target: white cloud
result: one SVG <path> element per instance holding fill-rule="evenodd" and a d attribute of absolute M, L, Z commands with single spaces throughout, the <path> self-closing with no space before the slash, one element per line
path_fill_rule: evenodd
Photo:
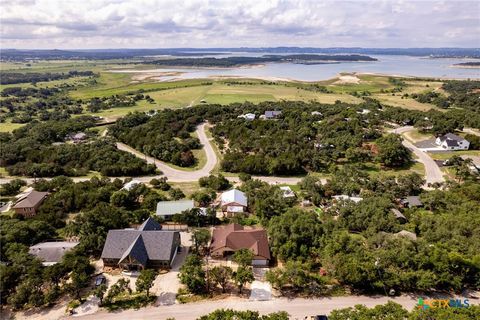
<path fill-rule="evenodd" d="M 38 0 L 6 1 L 1 2 L 0 20 L 0 31 L 2 47 L 30 48 L 69 48 L 156 47 L 196 47 L 281 46 L 285 45 L 300 46 L 425 47 L 452 46 L 480 47 L 480 20 L 478 16 L 480 1 L 421 1 L 356 0 L 351 1 L 279 0 L 183 0 Z"/>

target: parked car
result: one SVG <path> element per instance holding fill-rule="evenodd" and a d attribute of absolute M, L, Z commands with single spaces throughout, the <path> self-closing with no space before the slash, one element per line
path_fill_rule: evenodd
<path fill-rule="evenodd" d="M 106 277 L 102 275 L 100 275 L 96 277 L 95 282 L 95 286 L 97 287 L 103 284 L 106 284 Z"/>
<path fill-rule="evenodd" d="M 328 320 L 328 317 L 325 315 L 314 315 L 316 316 L 311 316 L 310 319 L 313 320 Z"/>

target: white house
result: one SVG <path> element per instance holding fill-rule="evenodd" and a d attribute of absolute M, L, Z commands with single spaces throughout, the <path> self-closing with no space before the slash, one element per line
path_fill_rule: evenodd
<path fill-rule="evenodd" d="M 363 198 L 362 197 L 358 197 L 345 195 L 336 195 L 331 198 L 335 199 L 337 201 L 352 201 L 356 203 L 357 203 L 363 200 Z"/>
<path fill-rule="evenodd" d="M 233 189 L 222 193 L 221 198 L 221 205 L 222 211 L 228 215 L 229 214 L 242 213 L 247 211 L 248 204 L 248 200 L 246 195 L 241 190 Z"/>
<path fill-rule="evenodd" d="M 283 193 L 283 197 L 286 198 L 291 198 L 296 196 L 293 190 L 288 186 L 281 186 L 280 189 Z"/>
<path fill-rule="evenodd" d="M 440 137 L 437 137 L 435 143 L 443 149 L 448 150 L 468 150 L 469 148 L 470 142 L 461 137 L 451 133 L 449 133 L 445 135 Z"/>
<path fill-rule="evenodd" d="M 238 116 L 238 118 L 243 118 L 247 120 L 251 121 L 255 119 L 256 115 L 252 113 L 248 113 Z"/>
<path fill-rule="evenodd" d="M 124 184 L 125 185 L 121 188 L 124 190 L 130 191 L 133 187 L 139 184 L 142 184 L 142 182 L 137 180 L 132 180 L 128 182 Z"/>

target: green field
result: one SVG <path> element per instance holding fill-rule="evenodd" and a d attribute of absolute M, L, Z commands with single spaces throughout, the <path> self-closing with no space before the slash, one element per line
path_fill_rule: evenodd
<path fill-rule="evenodd" d="M 233 103 L 292 100 L 303 101 L 313 101 L 330 104 L 340 101 L 348 103 L 361 103 L 363 100 L 353 94 L 367 92 L 371 97 L 389 105 L 425 111 L 436 107 L 429 104 L 420 103 L 410 98 L 402 97 L 404 93 L 418 93 L 432 90 L 441 91 L 442 81 L 404 80 L 406 85 L 401 93 L 384 93 L 396 87 L 389 81 L 389 76 L 362 74 L 342 74 L 338 78 L 312 83 L 289 81 L 278 81 L 274 82 L 257 79 L 231 78 L 191 79 L 171 81 L 157 81 L 153 76 L 122 71 L 122 69 L 149 70 L 150 65 L 138 64 L 134 61 L 118 61 L 114 60 L 96 61 L 73 61 L 42 61 L 27 63 L 0 63 L 1 72 L 67 72 L 73 70 L 85 71 L 90 70 L 98 74 L 94 81 L 85 77 L 76 77 L 63 80 L 36 83 L 35 87 L 57 87 L 67 83 L 74 88 L 68 94 L 75 99 L 82 99 L 85 107 L 89 99 L 96 97 L 109 97 L 113 95 L 142 92 L 154 99 L 153 103 L 142 100 L 130 107 L 114 108 L 93 113 L 85 111 L 85 113 L 103 117 L 107 120 L 113 120 L 135 111 L 160 110 L 166 108 L 181 108 L 198 104 L 202 101 L 214 104 L 226 104 Z M 11 131 L 22 126 L 22 124 L 12 124 L 7 117 L 6 123 L 0 123 L 0 132 Z M 0 90 L 10 86 L 31 87 L 31 83 L 16 84 L 0 86 Z M 325 93 L 311 87 L 316 84 L 324 87 L 331 92 Z M 353 79 L 353 82 L 344 81 L 345 77 Z"/>

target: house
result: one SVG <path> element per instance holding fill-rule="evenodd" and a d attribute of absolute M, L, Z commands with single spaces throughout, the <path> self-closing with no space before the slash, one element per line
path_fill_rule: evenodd
<path fill-rule="evenodd" d="M 310 113 L 312 114 L 310 115 L 315 116 L 322 116 L 322 113 L 318 111 L 314 111 Z"/>
<path fill-rule="evenodd" d="M 251 121 L 255 119 L 256 115 L 252 113 L 246 113 L 246 114 L 238 116 L 238 118 L 245 118 L 243 119 L 247 120 Z"/>
<path fill-rule="evenodd" d="M 184 211 L 192 209 L 195 207 L 194 202 L 193 200 L 179 200 L 175 201 L 161 201 L 157 203 L 156 214 L 156 215 L 161 217 L 165 219 L 170 219 L 173 215 L 181 213 Z"/>
<path fill-rule="evenodd" d="M 405 223 L 407 222 L 407 218 L 397 209 L 396 208 L 392 208 L 390 211 L 393 213 L 397 220 L 401 223 Z"/>
<path fill-rule="evenodd" d="M 75 143 L 79 143 L 84 141 L 88 138 L 87 134 L 83 132 L 80 132 L 70 136 L 71 140 Z"/>
<path fill-rule="evenodd" d="M 435 143 L 443 149 L 448 150 L 468 150 L 469 148 L 470 142 L 461 137 L 451 133 L 436 138 Z"/>
<path fill-rule="evenodd" d="M 362 197 L 358 197 L 345 195 L 336 195 L 332 197 L 332 198 L 337 201 L 352 201 L 356 203 L 357 203 L 363 200 L 363 198 Z"/>
<path fill-rule="evenodd" d="M 57 241 L 53 241 L 51 242 L 44 242 L 34 245 L 29 248 L 29 254 L 33 255 L 42 260 L 42 265 L 46 266 L 50 266 L 55 264 L 61 261 L 66 252 L 71 250 L 80 243 L 79 242 Z"/>
<path fill-rule="evenodd" d="M 417 235 L 415 233 L 408 231 L 404 230 L 401 230 L 401 231 L 394 234 L 395 237 L 404 237 L 414 241 L 417 240 Z"/>
<path fill-rule="evenodd" d="M 124 187 L 123 185 L 122 190 L 126 190 L 129 191 L 137 185 L 141 184 L 143 183 L 137 180 L 132 180 L 124 184 Z"/>
<path fill-rule="evenodd" d="M 101 256 L 105 267 L 119 268 L 132 271 L 139 270 L 146 268 L 170 268 L 180 245 L 180 235 L 178 231 L 164 231 L 159 223 L 150 217 L 137 229 L 127 229 L 109 230 Z"/>
<path fill-rule="evenodd" d="M 25 217 L 32 217 L 36 215 L 38 209 L 48 195 L 48 192 L 40 192 L 33 190 L 26 194 L 22 194 L 17 200 L 13 208 L 16 213 L 24 216 Z"/>
<path fill-rule="evenodd" d="M 262 119 L 274 119 L 281 115 L 282 113 L 282 111 L 265 111 L 264 115 L 261 116 Z"/>
<path fill-rule="evenodd" d="M 423 203 L 420 201 L 420 197 L 418 196 L 408 196 L 400 201 L 400 202 L 403 206 L 404 207 L 412 208 L 413 207 L 423 207 Z"/>
<path fill-rule="evenodd" d="M 292 198 L 296 196 L 293 190 L 288 186 L 281 186 L 280 189 L 283 193 L 283 197 L 286 198 Z"/>
<path fill-rule="evenodd" d="M 247 211 L 248 203 L 247 196 L 241 190 L 233 189 L 222 193 L 221 198 L 221 208 L 224 213 L 228 216 L 237 213 L 242 213 Z"/>
<path fill-rule="evenodd" d="M 265 230 L 260 228 L 250 228 L 248 229 L 238 224 L 230 224 L 225 226 L 217 227 L 213 230 L 212 239 L 210 246 L 210 251 L 212 258 L 221 259 L 225 258 L 231 255 L 235 252 L 241 249 L 249 249 L 253 252 L 254 256 L 252 261 L 252 265 L 259 266 L 268 266 L 269 262 L 271 258 L 269 248 L 267 234 Z"/>

